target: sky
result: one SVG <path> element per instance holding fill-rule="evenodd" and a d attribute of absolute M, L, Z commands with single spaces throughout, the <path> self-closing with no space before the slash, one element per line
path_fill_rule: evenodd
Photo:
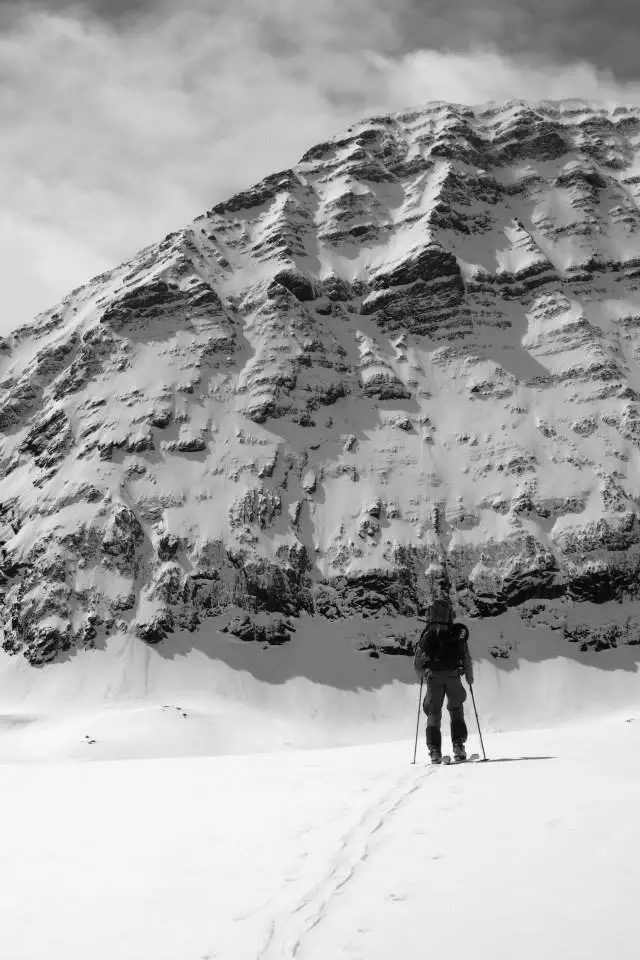
<path fill-rule="evenodd" d="M 372 114 L 418 106 L 432 99 L 472 103 L 516 97 L 527 99 L 574 97 L 640 104 L 640 64 L 636 51 L 639 14 L 634 0 L 391 0 L 111 0 L 0 0 L 0 257 L 3 294 L 0 333 L 6 333 L 58 301 L 66 292 L 186 223 L 218 201 L 271 172 L 293 165 L 309 146 L 344 130 L 353 120 Z"/>

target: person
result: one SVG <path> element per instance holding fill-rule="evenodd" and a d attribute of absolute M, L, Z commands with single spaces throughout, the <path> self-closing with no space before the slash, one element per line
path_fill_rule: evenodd
<path fill-rule="evenodd" d="M 473 667 L 468 644 L 469 630 L 464 624 L 454 622 L 452 605 L 448 599 L 441 599 L 431 602 L 427 612 L 427 622 L 416 647 L 414 664 L 417 675 L 426 681 L 426 693 L 423 703 L 423 709 L 427 716 L 426 740 L 431 762 L 442 763 L 441 728 L 442 710 L 446 696 L 450 720 L 450 727 L 454 758 L 458 762 L 466 760 L 465 744 L 468 736 L 463 707 L 467 694 L 461 680 L 462 673 L 469 685 L 473 684 Z"/>

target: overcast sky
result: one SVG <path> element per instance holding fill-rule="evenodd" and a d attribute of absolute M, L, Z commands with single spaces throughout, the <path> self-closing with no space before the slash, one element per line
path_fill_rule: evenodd
<path fill-rule="evenodd" d="M 475 103 L 491 99 L 569 97 L 640 103 L 637 0 L 323 0 L 98 0 L 0 0 L 0 258 L 3 292 L 0 328 L 3 333 L 56 302 L 69 290 L 188 221 L 225 196 L 268 173 L 293 164 L 308 146 L 340 131 L 358 117 L 439 99 Z"/>

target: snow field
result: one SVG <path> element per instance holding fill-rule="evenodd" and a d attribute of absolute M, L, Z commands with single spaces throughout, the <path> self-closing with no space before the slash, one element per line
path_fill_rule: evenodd
<path fill-rule="evenodd" d="M 273 958 L 375 960 L 443 955 L 452 958 L 594 960 L 610 955 L 625 960 L 637 956 L 634 904 L 640 891 L 638 803 L 640 799 L 640 717 L 617 716 L 605 721 L 486 737 L 489 755 L 514 761 L 435 769 L 426 765 L 422 739 L 418 765 L 411 766 L 412 741 L 381 745 L 257 755 L 76 764 L 0 766 L 0 804 L 4 829 L 0 878 L 0 926 L 3 955 L 19 960 L 269 960 Z"/>
<path fill-rule="evenodd" d="M 291 643 L 265 649 L 262 645 L 240 641 L 210 628 L 195 634 L 175 633 L 157 649 L 125 635 L 111 638 L 105 649 L 85 650 L 43 669 L 34 669 L 19 657 L 0 656 L 0 762 L 134 759 L 252 753 L 395 742 L 410 736 L 415 720 L 418 688 L 410 656 L 372 656 L 359 647 L 380 642 L 389 632 L 415 638 L 420 624 L 404 618 L 350 619 L 332 623 L 319 618 L 302 617 Z M 476 700 L 487 733 L 549 726 L 607 716 L 617 710 L 634 710 L 640 700 L 637 645 L 584 654 L 543 622 L 527 627 L 514 610 L 490 621 L 470 621 Z M 573 616 L 595 627 L 609 619 L 612 611 L 590 604 L 549 606 L 541 616 L 552 625 Z M 509 643 L 510 657 L 497 660 L 488 652 L 494 644 Z M 638 614 L 639 604 L 620 605 L 620 617 Z M 469 699 L 466 710 L 472 727 L 473 715 Z"/>
<path fill-rule="evenodd" d="M 635 646 L 582 654 L 542 624 L 524 627 L 514 614 L 472 627 L 477 702 L 488 755 L 499 762 L 444 768 L 427 766 L 422 715 L 417 766 L 411 765 L 418 690 L 409 657 L 371 657 L 358 646 L 386 633 L 383 620 L 330 623 L 306 620 L 290 644 L 266 649 L 215 632 L 175 636 L 160 650 L 125 637 L 114 637 L 103 650 L 84 651 L 39 671 L 17 658 L 0 657 L 0 956 L 16 960 L 371 960 L 444 954 L 451 960 L 472 956 L 478 960 L 594 960 L 637 957 L 634 909 L 640 890 L 638 805 L 640 798 L 640 693 Z M 514 647 L 511 659 L 496 661 L 486 652 L 503 634 Z M 471 751 L 479 749 L 471 700 L 466 706 Z M 608 611 L 582 606 L 578 615 L 596 624 Z M 549 623 L 571 610 L 545 611 Z M 411 628 L 395 618 L 395 630 Z"/>

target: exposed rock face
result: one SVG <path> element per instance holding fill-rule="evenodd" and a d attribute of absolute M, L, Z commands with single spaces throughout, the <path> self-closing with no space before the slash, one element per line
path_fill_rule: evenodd
<path fill-rule="evenodd" d="M 335 140 L 312 147 L 294 169 L 272 175 L 67 297 L 60 305 L 0 342 L 0 581 L 3 647 L 38 664 L 125 630 L 154 645 L 176 628 L 196 630 L 211 616 L 230 611 L 229 635 L 244 641 L 286 642 L 302 609 L 331 619 L 352 614 L 419 616 L 434 583 L 433 564 L 444 560 L 461 611 L 486 617 L 554 598 L 603 603 L 638 594 L 640 563 L 640 175 L 640 109 L 600 108 L 573 103 L 476 108 L 433 103 L 420 111 L 365 121 Z M 630 627 L 589 635 L 588 626 L 567 632 L 564 642 L 595 650 L 633 641 Z M 407 652 L 411 644 L 390 639 L 376 651 Z M 495 645 L 497 659 L 510 656 L 507 642 Z"/>

